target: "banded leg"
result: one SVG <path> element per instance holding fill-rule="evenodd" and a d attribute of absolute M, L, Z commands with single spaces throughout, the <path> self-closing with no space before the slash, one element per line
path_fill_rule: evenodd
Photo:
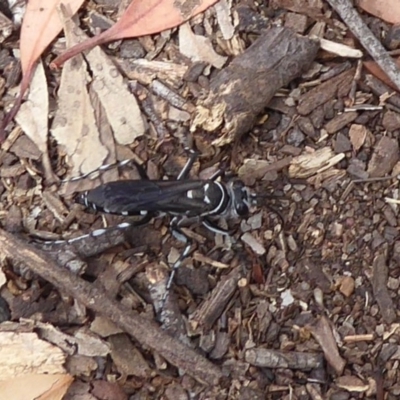
<path fill-rule="evenodd" d="M 204 227 L 205 227 L 212 232 L 223 235 L 227 236 L 231 236 L 231 232 L 228 231 L 228 230 L 221 228 L 210 220 L 206 218 L 203 218 L 201 222 Z"/>
<path fill-rule="evenodd" d="M 177 180 L 183 180 L 187 178 L 190 171 L 193 166 L 199 155 L 199 153 L 198 152 L 194 150 L 189 148 L 185 148 L 185 150 L 189 153 L 189 157 L 188 160 L 179 174 L 177 178 Z"/>
<path fill-rule="evenodd" d="M 63 244 L 68 245 L 72 245 L 76 242 L 88 238 L 94 238 L 116 230 L 123 230 L 144 225 L 148 223 L 153 217 L 153 214 L 149 214 L 144 217 L 138 221 L 127 222 L 121 223 L 117 225 L 106 228 L 97 229 L 87 234 L 83 235 L 70 239 L 50 241 L 42 242 L 48 245 L 52 244 L 56 245 Z"/>
<path fill-rule="evenodd" d="M 100 172 L 104 172 L 114 168 L 120 168 L 128 165 L 132 165 L 136 168 L 140 175 L 141 179 L 145 180 L 149 179 L 145 171 L 141 165 L 136 161 L 132 159 L 127 159 L 110 164 L 100 166 L 98 169 L 89 172 L 76 177 L 68 178 L 70 179 L 61 180 L 61 183 L 76 182 L 74 181 L 82 180 L 90 176 Z"/>
<path fill-rule="evenodd" d="M 170 229 L 174 237 L 180 241 L 186 244 L 185 248 L 179 257 L 172 266 L 170 275 L 167 282 L 166 286 L 166 290 L 164 295 L 162 299 L 162 305 L 161 309 L 163 309 L 166 300 L 168 296 L 170 290 L 177 270 L 181 265 L 184 259 L 190 254 L 192 246 L 192 242 L 190 238 L 181 230 L 179 226 L 180 222 L 179 217 L 174 217 L 171 221 L 170 225 Z"/>

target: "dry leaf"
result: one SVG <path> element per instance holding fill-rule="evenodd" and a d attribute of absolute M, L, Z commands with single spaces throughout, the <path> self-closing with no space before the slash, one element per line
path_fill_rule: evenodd
<path fill-rule="evenodd" d="M 189 58 L 194 62 L 198 61 L 205 62 L 219 69 L 225 64 L 227 57 L 224 57 L 217 54 L 213 48 L 210 39 L 199 35 L 195 35 L 192 31 L 189 24 L 185 23 L 186 24 L 181 25 L 179 31 L 179 49 L 181 53 Z"/>
<path fill-rule="evenodd" d="M 365 61 L 364 60 L 363 65 L 367 71 L 368 71 L 374 76 L 385 83 L 388 86 L 398 93 L 398 89 L 399 90 L 396 85 L 394 85 L 390 79 L 384 71 L 378 66 L 376 62 L 372 61 Z M 400 68 L 400 58 L 395 58 L 394 60 L 397 66 Z"/>
<path fill-rule="evenodd" d="M 35 69 L 27 101 L 21 106 L 20 110 L 16 116 L 16 120 L 26 135 L 34 142 L 41 152 L 47 152 L 48 119 L 49 107 L 47 84 L 46 78 L 43 66 L 40 61 Z"/>
<path fill-rule="evenodd" d="M 90 172 L 102 165 L 108 154 L 108 150 L 104 147 L 99 138 L 98 128 L 96 124 L 95 115 L 87 88 L 90 81 L 90 77 L 86 70 L 87 67 L 82 55 L 78 55 L 77 57 L 66 64 L 62 72 L 60 85 L 58 93 L 58 108 L 55 115 L 51 130 L 54 137 L 61 146 L 69 158 L 69 163 L 72 164 L 71 176 L 76 176 Z M 79 41 L 75 31 L 73 22 L 69 19 L 65 19 L 65 33 L 68 45 L 73 45 Z"/>
<path fill-rule="evenodd" d="M 45 171 L 46 177 L 48 180 L 52 180 L 53 176 L 52 175 L 51 164 L 49 159 L 47 147 L 48 131 L 48 123 L 49 103 L 46 76 L 42 63 L 40 61 L 35 69 L 26 103 L 22 104 L 16 117 L 16 120 L 26 135 L 35 143 L 42 155 L 42 160 Z"/>
<path fill-rule="evenodd" d="M 130 144 L 137 138 L 145 133 L 145 128 L 141 113 L 135 97 L 129 91 L 122 76 L 115 66 L 100 48 L 95 48 L 86 54 L 86 58 L 89 62 L 93 75 L 93 80 L 91 87 L 97 94 L 101 103 L 105 110 L 109 122 L 113 130 L 115 139 L 119 144 L 124 145 Z"/>
<path fill-rule="evenodd" d="M 57 8 L 61 0 L 31 0 L 27 2 L 26 10 L 21 29 L 20 42 L 20 53 L 22 70 L 23 76 L 20 87 L 20 92 L 12 108 L 4 119 L 0 127 L 0 142 L 4 140 L 5 136 L 4 130 L 8 124 L 15 116 L 20 108 L 23 97 L 29 85 L 34 72 L 34 66 L 42 53 L 58 34 L 61 30 L 62 26 L 61 22 L 57 14 Z M 64 5 L 69 7 L 73 15 L 79 8 L 84 0 L 62 0 Z"/>
<path fill-rule="evenodd" d="M 215 3 L 218 0 L 200 0 L 196 2 L 190 2 L 183 0 L 136 0 L 131 3 L 122 16 L 111 28 L 96 36 L 84 42 L 79 44 L 68 50 L 53 61 L 52 66 L 59 67 L 67 60 L 72 57 L 81 52 L 99 45 L 115 40 L 126 38 L 142 36 L 157 33 L 177 26 L 188 20 L 192 17 L 202 12 Z"/>
<path fill-rule="evenodd" d="M 63 72 L 59 94 L 59 109 L 56 114 L 52 130 L 53 134 L 64 147 L 68 155 L 73 161 L 73 176 L 84 174 L 95 170 L 104 163 L 107 157 L 107 162 L 114 162 L 115 148 L 114 143 L 107 133 L 100 138 L 100 130 L 104 133 L 107 127 L 112 127 L 116 141 L 121 144 L 129 144 L 144 133 L 144 124 L 135 97 L 128 91 L 127 87 L 117 69 L 101 49 L 97 48 L 86 53 L 86 58 L 91 66 L 93 79 L 91 80 L 86 70 L 87 66 L 82 56 L 70 61 L 65 67 Z M 66 11 L 62 9 L 66 35 L 68 42 L 74 44 L 87 38 L 74 22 L 65 15 Z M 98 118 L 106 113 L 108 122 L 104 118 L 99 124 Z M 89 87 L 90 94 L 85 89 Z"/>
<path fill-rule="evenodd" d="M 61 2 L 67 7 L 73 15 L 78 10 L 84 0 L 31 0 L 27 2 L 26 11 L 21 29 L 20 44 L 21 64 L 24 75 L 28 73 L 29 69 L 33 66 L 45 49 L 61 31 L 62 25 L 57 12 L 57 8 Z"/>
<path fill-rule="evenodd" d="M 400 24 L 400 0 L 359 0 L 357 3 L 358 7 L 362 8 L 365 11 L 383 20 L 392 24 Z"/>

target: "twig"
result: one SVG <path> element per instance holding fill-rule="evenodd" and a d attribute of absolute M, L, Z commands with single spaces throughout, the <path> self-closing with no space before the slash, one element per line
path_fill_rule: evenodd
<path fill-rule="evenodd" d="M 397 87 L 400 91 L 400 72 L 396 64 L 382 45 L 369 29 L 350 2 L 350 0 L 328 0 L 328 3 L 332 6 L 352 32 L 380 67 Z"/>
<path fill-rule="evenodd" d="M 45 253 L 38 250 L 12 235 L 0 229 L 0 246 L 2 250 L 2 255 L 17 264 L 22 264 L 52 284 L 59 290 L 68 294 L 87 307 L 112 321 L 120 328 L 129 334 L 145 347 L 149 348 L 158 353 L 172 364 L 186 372 L 199 381 L 211 385 L 216 385 L 222 376 L 220 369 L 188 347 L 165 333 L 150 321 L 142 317 L 134 311 L 110 298 L 104 288 L 97 284 L 91 284 L 62 268 Z"/>

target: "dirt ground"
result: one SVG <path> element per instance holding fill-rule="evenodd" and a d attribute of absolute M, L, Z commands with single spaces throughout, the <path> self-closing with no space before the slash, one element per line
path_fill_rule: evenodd
<path fill-rule="evenodd" d="M 75 379 L 64 399 L 332 399 L 400 399 L 400 332 L 398 301 L 400 288 L 399 189 L 400 95 L 373 67 L 366 50 L 361 59 L 342 56 L 320 49 L 307 34 L 319 32 L 326 39 L 361 49 L 360 44 L 326 2 L 296 4 L 286 1 L 261 2 L 251 1 L 226 3 L 234 22 L 234 35 L 226 41 L 213 7 L 190 22 L 194 34 L 208 38 L 216 54 L 207 47 L 199 62 L 180 52 L 178 29 L 137 39 L 127 39 L 102 47 L 119 68 L 137 99 L 147 132 L 128 146 L 115 145 L 113 161 L 131 158 L 140 163 L 150 179 L 176 179 L 188 156 L 183 147 L 192 142 L 201 154 L 191 170 L 191 179 L 206 179 L 221 167 L 226 173 L 223 182 L 237 175 L 258 197 L 258 204 L 247 218 L 217 222 L 233 233 L 229 238 L 193 223 L 183 229 L 193 242 L 192 251 L 177 271 L 166 304 L 162 305 L 171 266 L 186 246 L 170 234 L 168 217 L 152 219 L 147 225 L 94 236 L 88 233 L 132 219 L 89 211 L 74 202 L 78 190 L 88 190 L 108 180 L 139 179 L 136 168 L 127 166 L 109 176 L 63 184 L 60 179 L 70 179 L 73 160 L 50 134 L 48 144 L 53 180 L 43 168 L 41 152 L 13 121 L 0 154 L 1 234 L 3 276 L 0 301 L 0 332 L 33 332 L 65 353 L 64 371 Z M 0 48 L 0 109 L 11 105 L 20 77 L 20 66 L 13 50 L 18 48 L 18 30 Z M 88 1 L 80 12 L 81 27 L 88 31 L 113 22 L 119 1 Z M 55 117 L 61 71 L 49 70 L 48 61 L 61 51 L 55 42 L 44 57 L 50 100 L 49 121 Z M 394 27 L 357 9 L 372 32 L 386 38 L 385 47 L 397 51 Z M 164 71 L 129 62 L 140 59 L 173 63 L 175 69 Z M 80 241 L 57 244 L 44 242 L 86 236 Z M 259 46 L 253 54 L 246 51 L 255 42 Z M 99 151 L 91 147 L 86 157 Z M 188 67 L 182 75 L 179 66 Z M 224 57 L 221 67 L 214 67 Z"/>

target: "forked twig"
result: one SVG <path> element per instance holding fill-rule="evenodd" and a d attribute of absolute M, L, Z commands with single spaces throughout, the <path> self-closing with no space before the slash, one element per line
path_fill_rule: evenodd
<path fill-rule="evenodd" d="M 55 286 L 60 291 L 68 294 L 90 309 L 114 322 L 120 328 L 129 334 L 145 347 L 149 348 L 158 353 L 173 365 L 183 370 L 197 380 L 208 385 L 216 385 L 222 376 L 221 370 L 200 355 L 177 340 L 168 335 L 152 323 L 127 307 L 110 298 L 104 288 L 99 285 L 89 283 L 65 269 L 61 268 L 54 260 L 49 259 L 48 255 L 29 245 L 25 242 L 0 229 L 0 245 L 2 249 L 2 256 L 27 267 Z"/>

